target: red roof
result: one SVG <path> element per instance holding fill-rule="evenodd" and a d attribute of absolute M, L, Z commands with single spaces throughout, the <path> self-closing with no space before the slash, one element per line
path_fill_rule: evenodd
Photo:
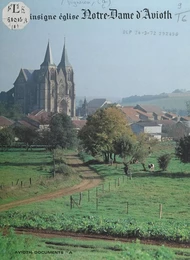
<path fill-rule="evenodd" d="M 52 114 L 43 110 L 39 110 L 41 111 L 34 111 L 30 114 L 28 114 L 28 117 L 37 122 L 41 124 L 49 124 Z"/>
<path fill-rule="evenodd" d="M 36 127 L 28 122 L 27 122 L 23 120 L 19 120 L 15 123 L 26 127 L 27 127 L 35 129 L 38 127 Z"/>
<path fill-rule="evenodd" d="M 0 116 L 0 127 L 6 127 L 10 126 L 14 124 L 14 121 L 7 118 L 3 116 Z"/>
<path fill-rule="evenodd" d="M 139 121 L 139 117 L 137 111 L 131 106 L 125 106 L 127 107 L 122 107 L 121 109 L 125 114 L 127 118 L 128 121 L 131 122 L 135 122 Z"/>
<path fill-rule="evenodd" d="M 75 120 L 71 121 L 73 122 L 75 128 L 81 129 L 86 123 L 86 120 Z"/>

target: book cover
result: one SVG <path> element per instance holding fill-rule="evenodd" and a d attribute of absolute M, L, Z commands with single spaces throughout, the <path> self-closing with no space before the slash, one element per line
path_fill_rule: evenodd
<path fill-rule="evenodd" d="M 188 258 L 190 253 L 187 245 L 189 241 L 189 177 L 190 89 L 190 49 L 189 45 L 190 27 L 190 5 L 189 1 L 111 0 L 27 0 L 17 1 L 1 0 L 0 5 L 0 172 L 0 230 L 7 238 L 0 234 L 0 250 L 4 259 L 36 259 L 41 255 L 43 259 L 141 259 L 167 259 L 174 259 L 183 252 Z M 27 238 L 20 235 L 34 233 L 38 238 Z M 181 149 L 180 138 L 185 138 L 185 149 Z M 150 249 L 140 243 L 150 244 L 159 246 Z M 166 247 L 181 247 L 180 252 Z M 100 239 L 104 242 L 93 241 Z"/>

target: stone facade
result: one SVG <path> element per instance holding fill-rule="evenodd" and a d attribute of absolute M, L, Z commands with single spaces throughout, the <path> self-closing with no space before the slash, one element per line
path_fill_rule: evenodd
<path fill-rule="evenodd" d="M 73 118 L 75 115 L 75 93 L 74 74 L 73 69 L 68 60 L 65 43 L 64 45 L 61 60 L 57 67 L 53 62 L 50 44 L 48 43 L 43 63 L 41 65 L 39 70 L 35 70 L 21 69 L 19 74 L 14 84 L 13 92 L 14 94 L 14 103 L 20 104 L 25 114 L 29 113 L 35 110 L 39 110 L 43 109 L 48 112 L 59 113 L 65 113 Z"/>

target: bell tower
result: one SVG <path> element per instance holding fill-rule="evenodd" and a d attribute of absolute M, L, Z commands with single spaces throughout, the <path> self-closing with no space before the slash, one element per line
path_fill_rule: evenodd
<path fill-rule="evenodd" d="M 38 107 L 39 109 L 43 109 L 48 112 L 57 112 L 55 111 L 56 93 L 56 86 L 57 88 L 56 81 L 56 66 L 53 62 L 52 54 L 50 44 L 48 40 L 48 43 L 43 63 L 40 65 L 39 78 L 37 89 L 37 99 Z"/>
<path fill-rule="evenodd" d="M 66 41 L 64 40 L 63 52 L 62 53 L 61 60 L 58 66 L 59 73 L 63 73 L 65 80 L 65 88 L 63 92 L 62 87 L 64 86 L 59 86 L 60 89 L 59 94 L 59 98 L 60 102 L 58 102 L 58 110 L 59 112 L 63 112 L 72 117 L 76 116 L 75 115 L 75 89 L 74 78 L 74 74 L 72 66 L 69 61 L 66 49 Z M 62 92 L 66 93 L 65 94 L 65 95 L 61 97 L 60 94 Z"/>

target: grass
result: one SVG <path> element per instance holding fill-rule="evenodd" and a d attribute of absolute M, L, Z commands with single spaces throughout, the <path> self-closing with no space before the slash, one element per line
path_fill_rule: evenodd
<path fill-rule="evenodd" d="M 150 104 L 158 106 L 163 109 L 170 109 L 185 110 L 186 112 L 186 102 L 190 100 L 190 96 L 185 95 L 183 96 L 178 96 L 180 97 L 173 96 L 166 98 L 160 99 L 156 99 L 148 101 L 130 102 L 122 104 L 123 105 L 130 106 L 134 106 L 138 104 Z"/>
<path fill-rule="evenodd" d="M 20 259 L 55 259 L 74 260 L 72 259 L 85 260 L 91 259 L 100 260 L 106 259 L 115 260 L 125 259 L 132 260 L 140 259 L 159 260 L 163 259 L 166 260 L 178 260 L 182 259 L 184 260 L 189 259 L 190 253 L 190 249 L 184 249 L 174 248 L 170 249 L 163 246 L 150 245 L 140 244 L 138 240 L 131 243 L 120 242 L 116 240 L 115 241 L 95 240 L 84 240 L 68 238 L 43 238 L 26 235 L 16 235 L 12 234 L 11 236 L 9 235 L 5 241 L 5 237 L 0 236 L 0 242 L 1 255 L 2 259 L 7 259 L 11 256 Z M 26 249 L 25 243 L 28 244 Z M 24 252 L 29 251 L 28 253 L 21 253 Z M 1 248 L 2 244 L 5 247 Z"/>
<path fill-rule="evenodd" d="M 66 187 L 72 186 L 75 184 L 80 182 L 79 176 L 73 172 L 70 174 L 59 174 L 60 166 L 62 170 L 69 167 L 64 167 L 64 164 L 56 163 L 56 171 L 58 173 L 53 179 L 53 156 L 51 152 L 40 149 L 36 149 L 27 152 L 25 149 L 13 149 L 6 152 L 0 152 L 0 168 L 1 166 L 0 177 L 1 180 L 0 185 L 0 205 L 13 201 L 19 200 L 47 193 Z M 61 154 L 57 152 L 59 156 L 59 161 Z M 30 186 L 30 177 L 32 183 Z"/>
<path fill-rule="evenodd" d="M 177 237 L 180 232 L 185 237 L 189 240 L 189 223 L 190 205 L 189 201 L 190 193 L 190 169 L 188 164 L 184 164 L 175 158 L 174 153 L 175 143 L 159 143 L 154 149 L 152 153 L 147 159 L 146 164 L 151 163 L 155 163 L 155 172 L 148 171 L 144 172 L 141 164 L 134 164 L 130 165 L 133 175 L 132 180 L 128 178 L 124 175 L 122 160 L 116 165 L 96 164 L 90 165 L 103 179 L 102 185 L 98 187 L 82 193 L 82 200 L 79 208 L 75 203 L 74 208 L 70 209 L 70 198 L 69 196 L 53 200 L 25 205 L 16 208 L 19 214 L 36 215 L 36 220 L 37 228 L 41 229 L 46 228 L 47 222 L 43 218 L 52 218 L 50 229 L 59 230 L 63 223 L 58 219 L 61 215 L 65 220 L 70 221 L 70 227 L 74 224 L 77 232 L 85 223 L 84 216 L 94 216 L 101 223 L 96 227 L 100 228 L 103 222 L 109 219 L 116 222 L 131 221 L 138 224 L 139 230 L 143 230 L 148 223 L 153 223 L 150 225 L 155 225 L 155 233 L 157 226 L 168 239 L 168 231 Z M 72 250 L 73 254 L 72 256 L 67 255 L 68 259 L 74 259 L 73 256 L 79 259 L 90 259 L 85 257 L 90 256 L 94 259 L 106 259 L 107 252 L 95 256 L 91 251 L 91 247 L 89 254 L 81 252 L 84 247 L 80 247 L 80 252 Z M 158 156 L 167 152 L 172 154 L 172 159 L 166 172 L 161 172 L 158 167 L 157 160 Z M 7 216 L 16 211 L 13 209 L 1 215 L 2 223 L 12 225 L 20 220 L 20 224 L 17 222 L 16 226 L 23 226 L 21 218 Z M 184 250 L 179 248 L 176 259 L 189 259 L 189 251 Z M 78 204 L 80 194 L 75 192 L 73 198 Z M 93 158 L 84 154 L 84 161 L 92 160 Z M 159 207 L 162 203 L 163 210 L 161 220 Z M 73 246 L 67 245 L 69 251 Z M 97 206 L 96 194 L 98 197 L 98 209 Z M 97 247 L 102 251 L 101 245 Z M 117 233 L 117 228 L 113 230 Z M 113 257 L 109 259 L 117 259 Z"/>
<path fill-rule="evenodd" d="M 70 197 L 65 197 L 39 203 L 30 204 L 17 208 L 24 212 L 28 212 L 34 208 L 40 208 L 41 213 L 51 213 L 53 207 L 56 213 L 63 213 L 69 217 L 73 215 L 78 216 L 84 216 L 88 214 L 93 214 L 103 216 L 111 215 L 114 219 L 129 217 L 141 220 L 145 219 L 150 221 L 159 219 L 159 204 L 162 204 L 163 208 L 162 219 L 168 220 L 185 221 L 189 219 L 190 209 L 189 196 L 190 198 L 190 172 L 189 165 L 181 163 L 173 157 L 167 171 L 163 172 L 159 172 L 156 157 L 164 151 L 165 153 L 167 150 L 163 148 L 162 144 L 158 144 L 155 150 L 147 160 L 155 164 L 155 168 L 156 172 L 144 172 L 142 166 L 139 164 L 135 164 L 131 165 L 131 171 L 133 172 L 133 176 L 132 180 L 128 179 L 124 174 L 123 168 L 123 164 L 120 164 L 112 166 L 104 164 L 95 164 L 90 166 L 103 178 L 104 188 L 101 184 L 98 188 L 93 189 L 89 192 L 83 192 L 82 201 L 82 205 L 78 208 L 76 205 L 71 211 L 70 206 Z M 174 151 L 174 144 L 164 144 L 172 154 Z M 96 210 L 96 193 L 98 191 L 99 203 L 98 210 Z M 72 197 L 78 202 L 80 194 L 77 193 Z M 87 156 L 85 160 L 91 159 L 93 158 Z M 90 193 L 90 202 L 88 202 L 88 196 Z M 108 192 L 110 188 L 112 192 Z M 127 206 L 128 208 L 128 216 L 127 213 Z"/>
<path fill-rule="evenodd" d="M 147 252 L 150 254 L 152 254 L 160 248 L 160 246 L 155 246 L 139 244 L 138 241 L 134 241 L 132 244 L 124 243 L 117 241 L 106 241 L 102 240 L 98 241 L 98 240 L 91 241 L 85 240 L 85 241 L 68 238 L 61 239 L 61 238 L 49 239 L 43 239 L 42 241 L 46 246 L 50 245 L 52 250 L 53 249 L 61 250 L 66 253 L 70 255 L 68 259 L 98 259 L 96 260 L 103 259 L 116 259 L 120 260 L 125 253 L 129 252 L 131 248 L 135 248 L 135 250 L 139 249 L 143 252 Z M 183 250 L 175 248 L 176 249 L 169 249 L 175 253 L 175 260 L 182 259 L 189 259 L 190 255 L 190 249 L 183 249 Z"/>

